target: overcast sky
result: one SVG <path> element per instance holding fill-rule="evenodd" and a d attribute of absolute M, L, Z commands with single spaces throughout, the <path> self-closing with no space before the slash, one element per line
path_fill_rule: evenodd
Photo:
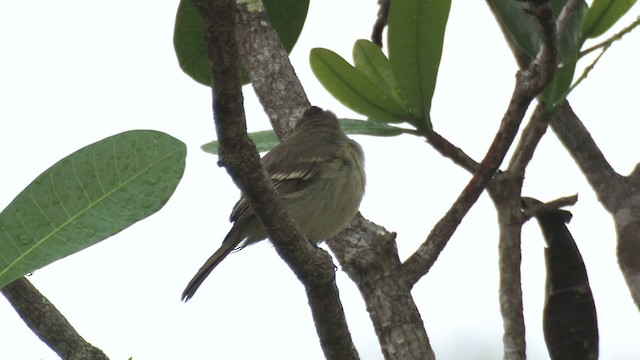
<path fill-rule="evenodd" d="M 323 359 L 303 289 L 267 241 L 231 255 L 210 276 L 190 303 L 179 302 L 183 287 L 229 231 L 228 213 L 240 194 L 214 156 L 201 152 L 199 146 L 215 138 L 210 90 L 192 81 L 179 70 L 171 42 L 177 1 L 128 1 L 94 2 L 74 0 L 58 1 L 0 2 L 0 43 L 3 49 L 0 71 L 0 150 L 3 166 L 0 206 L 4 207 L 36 176 L 64 156 L 95 141 L 133 128 L 162 130 L 188 145 L 187 170 L 174 196 L 160 212 L 100 244 L 35 272 L 29 279 L 63 312 L 78 331 L 113 359 Z M 436 355 L 441 359 L 485 359 L 501 357 L 502 321 L 499 314 L 496 214 L 485 194 L 470 212 L 429 274 L 417 284 L 413 293 Z M 482 1 L 453 1 L 432 113 L 434 128 L 477 160 L 484 155 L 507 105 L 513 86 L 516 66 L 491 14 Z M 528 170 L 523 194 L 545 200 L 580 193 L 570 227 L 585 260 L 598 311 L 601 359 L 639 359 L 640 317 L 617 267 L 613 224 L 574 164 L 551 132 L 544 138 Z M 397 233 L 398 248 L 403 259 L 415 250 L 466 184 L 470 175 L 439 155 L 420 139 L 404 136 L 393 138 L 354 137 L 363 145 L 367 159 L 368 188 L 361 210 L 366 217 Z M 640 36 L 637 31 L 613 46 L 589 78 L 569 97 L 572 105 L 617 171 L 626 175 L 640 158 L 637 139 L 639 118 L 637 91 Z M 368 37 L 377 12 L 376 1 L 312 1 L 306 26 L 291 59 L 312 103 L 344 117 L 358 117 L 329 96 L 309 70 L 308 54 L 311 47 L 329 47 L 350 61 L 354 40 Z M 548 359 L 541 329 L 544 286 L 543 240 L 535 223 L 524 226 L 522 271 L 528 352 L 530 359 Z M 58 358 L 24 325 L 6 300 L 0 300 L 0 359 L 54 359 Z M 338 281 L 350 328 L 362 359 L 383 359 L 359 291 L 343 273 L 338 271 Z M 263 130 L 270 126 L 250 87 L 244 87 L 249 130 Z M 621 23 L 628 24 L 639 12 L 635 8 Z"/>

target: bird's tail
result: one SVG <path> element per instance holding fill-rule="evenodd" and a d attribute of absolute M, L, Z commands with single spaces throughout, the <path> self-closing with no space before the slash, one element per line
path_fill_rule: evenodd
<path fill-rule="evenodd" d="M 233 250 L 237 248 L 240 243 L 244 238 L 236 226 L 235 225 L 225 238 L 220 247 L 204 264 L 198 271 L 186 287 L 182 294 L 181 299 L 186 302 L 192 297 L 203 282 L 216 266 L 230 254 Z"/>

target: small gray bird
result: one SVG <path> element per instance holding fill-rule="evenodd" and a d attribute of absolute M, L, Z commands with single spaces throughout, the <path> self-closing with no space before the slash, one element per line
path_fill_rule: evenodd
<path fill-rule="evenodd" d="M 317 243 L 336 234 L 347 226 L 358 210 L 365 188 L 364 156 L 360 145 L 346 136 L 339 126 L 338 120 L 332 112 L 313 106 L 307 110 L 297 122 L 292 135 L 274 148 L 261 159 L 261 164 L 271 179 L 275 190 L 279 193 L 288 212 L 308 240 Z M 229 253 L 267 238 L 267 234 L 243 195 L 232 210 L 230 220 L 234 224 L 220 247 L 204 264 L 189 283 L 182 294 L 182 301 L 188 301 L 211 272 Z"/>

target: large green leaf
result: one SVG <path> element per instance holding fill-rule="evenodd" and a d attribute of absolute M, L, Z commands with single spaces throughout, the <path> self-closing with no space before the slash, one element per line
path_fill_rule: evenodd
<path fill-rule="evenodd" d="M 451 4 L 451 0 L 393 0 L 390 6 L 388 24 L 388 44 L 391 67 L 400 95 L 404 100 L 413 114 L 418 118 L 429 128 L 431 127 L 429 117 L 431 102 L 434 93 L 443 45 L 445 29 Z"/>
<path fill-rule="evenodd" d="M 192 4 L 190 0 L 181 0 L 177 12 L 174 30 L 174 47 L 179 64 L 183 71 L 197 82 L 207 86 L 211 85 L 206 45 L 204 39 L 204 29 L 202 19 Z M 302 30 L 308 10 L 309 0 L 263 0 L 264 5 L 271 23 L 277 33 L 284 48 L 288 53 L 292 50 Z M 248 83 L 248 79 L 244 79 L 244 84 Z"/>
<path fill-rule="evenodd" d="M 182 70 L 195 81 L 204 85 L 210 86 L 211 82 L 207 50 L 204 38 L 204 27 L 202 19 L 192 4 L 190 0 L 181 0 L 179 4 L 175 21 L 173 43 L 178 62 Z"/>
<path fill-rule="evenodd" d="M 339 119 L 340 125 L 343 130 L 346 134 L 357 135 L 367 135 L 384 137 L 395 136 L 403 134 L 414 134 L 415 130 L 400 128 L 383 123 L 369 120 L 368 121 L 353 119 Z M 256 144 L 258 151 L 263 152 L 269 151 L 280 142 L 273 130 L 264 130 L 247 134 Z M 217 141 L 212 141 L 201 146 L 201 149 L 205 152 L 218 155 L 219 145 Z"/>
<path fill-rule="evenodd" d="M 0 288 L 23 275 L 85 248 L 121 231 L 136 222 L 158 211 L 170 198 L 182 176 L 185 164 L 186 148 L 182 142 L 164 133 L 147 130 L 138 130 L 123 133 L 107 138 L 83 148 L 64 158 L 42 173 L 17 196 L 0 214 Z"/>
<path fill-rule="evenodd" d="M 352 66 L 337 54 L 329 50 L 321 48 L 313 48 L 310 53 L 310 64 L 313 72 L 324 87 L 338 100 L 352 110 L 378 121 L 395 123 L 411 121 L 411 114 L 404 106 L 400 104 L 388 93 L 379 87 L 361 71 Z"/>
<path fill-rule="evenodd" d="M 399 95 L 397 90 L 397 86 L 392 72 L 389 60 L 378 46 L 368 40 L 360 39 L 355 42 L 353 49 L 354 66 L 364 74 L 381 89 L 390 94 L 395 101 L 402 106 L 404 106 L 403 101 Z"/>
<path fill-rule="evenodd" d="M 608 30 L 636 3 L 636 0 L 594 0 L 586 16 L 582 25 L 582 34 L 583 38 L 594 38 L 600 36 Z"/>
<path fill-rule="evenodd" d="M 309 4 L 309 0 L 262 0 L 268 15 L 269 20 L 276 31 L 281 42 L 285 50 L 290 53 L 294 47 L 302 31 L 307 15 Z"/>

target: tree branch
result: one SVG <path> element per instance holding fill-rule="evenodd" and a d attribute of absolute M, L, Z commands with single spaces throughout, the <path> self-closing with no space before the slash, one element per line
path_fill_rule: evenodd
<path fill-rule="evenodd" d="M 539 103 L 536 107 L 529 121 L 523 131 L 520 139 L 515 148 L 514 153 L 509 164 L 508 169 L 516 175 L 520 177 L 524 177 L 526 167 L 531 160 L 538 144 L 542 137 L 546 132 L 548 125 L 550 116 L 546 110 L 546 105 L 543 103 Z"/>
<path fill-rule="evenodd" d="M 574 160 L 594 190 L 599 200 L 611 213 L 626 195 L 623 177 L 616 173 L 598 147 L 588 131 L 573 111 L 568 102 L 566 101 L 556 108 L 551 117 L 551 127 L 562 143 L 569 151 Z"/>
<path fill-rule="evenodd" d="M 535 202 L 529 201 L 523 213 L 523 222 L 527 221 L 531 218 L 536 216 L 540 213 L 549 212 L 553 212 L 559 215 L 565 223 L 569 223 L 573 215 L 569 211 L 561 210 L 560 208 L 576 204 L 578 199 L 578 194 L 574 195 L 563 197 L 544 203 L 542 203 L 534 199 Z M 526 199 L 532 199 L 530 198 L 523 198 L 523 202 Z"/>
<path fill-rule="evenodd" d="M 496 177 L 499 190 L 490 192 L 491 198 L 495 204 L 498 214 L 499 236 L 499 272 L 500 276 L 499 287 L 499 300 L 504 330 L 503 339 L 505 360 L 526 360 L 525 326 L 524 322 L 521 280 L 521 235 L 522 217 L 520 200 L 523 177 L 508 171 Z"/>
<path fill-rule="evenodd" d="M 373 27 L 371 38 L 372 42 L 381 48 L 383 47 L 382 38 L 382 34 L 386 25 L 387 27 L 389 9 L 391 0 L 378 0 L 379 8 L 376 21 Z"/>
<path fill-rule="evenodd" d="M 449 210 L 433 229 L 426 240 L 413 255 L 408 258 L 403 265 L 403 270 L 409 283 L 414 284 L 427 273 L 468 211 L 478 198 L 499 167 L 516 135 L 520 124 L 530 103 L 552 78 L 556 65 L 556 37 L 555 26 L 548 3 L 541 4 L 536 2 L 532 4 L 531 13 L 539 20 L 543 41 L 540 52 L 535 60 L 524 70 L 517 73 L 515 87 L 509 104 L 498 131 L 479 168 L 460 195 Z"/>
<path fill-rule="evenodd" d="M 369 221 L 357 214 L 349 228 L 337 236 L 327 241 L 331 249 L 340 260 L 343 269 L 358 287 L 366 303 L 385 359 L 392 360 L 436 359 L 430 346 L 428 337 L 418 310 L 411 295 L 411 285 L 402 280 L 401 265 L 395 240 L 397 234 L 388 232 L 384 228 Z M 372 237 L 371 233 L 378 233 L 383 236 Z"/>
<path fill-rule="evenodd" d="M 67 360 L 99 360 L 108 358 L 103 352 L 86 341 L 72 326 L 67 320 L 46 297 L 41 294 L 27 279 L 23 277 L 14 281 L 0 290 L 30 329 L 60 357 Z"/>
<path fill-rule="evenodd" d="M 305 92 L 273 27 L 264 25 L 269 23 L 264 7 L 250 10 L 246 5 L 236 5 L 236 22 L 240 52 L 243 65 L 248 74 L 255 92 L 271 122 L 273 128 L 280 138 L 286 138 L 291 132 L 293 128 L 293 119 L 298 119 L 310 105 Z"/>
<path fill-rule="evenodd" d="M 450 159 L 457 165 L 473 174 L 477 171 L 480 165 L 462 150 L 434 131 L 429 134 L 427 141 L 431 146 L 443 156 Z"/>
<path fill-rule="evenodd" d="M 305 287 L 324 354 L 329 359 L 358 359 L 345 319 L 335 282 L 334 266 L 329 255 L 325 252 L 306 241 L 295 224 L 286 213 L 281 201 L 261 167 L 257 150 L 247 135 L 242 100 L 240 76 L 240 63 L 235 20 L 236 9 L 233 0 L 193 0 L 195 5 L 204 21 L 208 54 L 213 82 L 213 106 L 220 148 L 219 155 L 219 163 L 225 167 L 248 200 L 280 255 L 287 263 Z"/>
<path fill-rule="evenodd" d="M 633 22 L 614 35 L 607 39 L 580 52 L 579 55 L 579 59 L 591 52 L 601 48 L 606 48 L 612 45 L 616 41 L 617 41 L 640 25 L 640 16 L 638 16 Z"/>

